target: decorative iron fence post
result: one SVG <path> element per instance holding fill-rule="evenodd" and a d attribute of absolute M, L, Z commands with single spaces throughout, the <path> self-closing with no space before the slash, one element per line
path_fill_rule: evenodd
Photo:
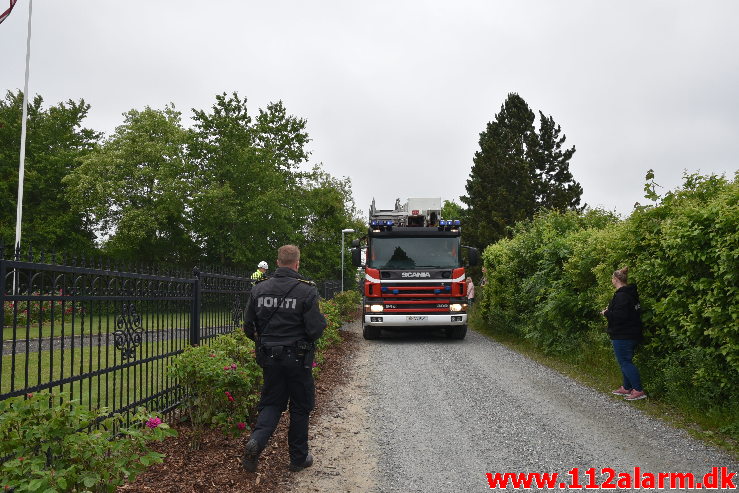
<path fill-rule="evenodd" d="M 196 266 L 193 270 L 194 281 L 192 291 L 192 311 L 190 331 L 190 345 L 194 346 L 200 344 L 200 326 L 201 304 L 201 282 L 200 271 Z"/>

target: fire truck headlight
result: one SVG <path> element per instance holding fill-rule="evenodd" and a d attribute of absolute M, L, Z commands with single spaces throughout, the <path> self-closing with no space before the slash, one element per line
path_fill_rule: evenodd
<path fill-rule="evenodd" d="M 377 304 L 372 304 L 374 305 L 370 305 L 370 311 L 373 312 L 382 312 L 383 310 L 383 305 Z"/>
<path fill-rule="evenodd" d="M 450 304 L 450 306 L 449 307 L 451 312 L 458 312 L 463 310 L 463 305 L 461 304 Z"/>

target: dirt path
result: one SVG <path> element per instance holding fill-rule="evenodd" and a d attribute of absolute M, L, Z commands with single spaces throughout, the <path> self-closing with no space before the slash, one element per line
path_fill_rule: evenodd
<path fill-rule="evenodd" d="M 367 351 L 362 346 L 361 326 L 357 321 L 345 327 L 345 342 L 350 348 L 346 354 L 344 372 L 345 379 L 342 385 L 336 386 L 325 402 L 319 403 L 322 408 L 311 425 L 310 445 L 315 459 L 314 466 L 295 475 L 295 481 L 289 492 L 368 492 L 376 489 L 376 478 L 378 449 L 370 433 L 369 402 L 371 397 L 369 389 L 362 377 L 369 364 Z"/>

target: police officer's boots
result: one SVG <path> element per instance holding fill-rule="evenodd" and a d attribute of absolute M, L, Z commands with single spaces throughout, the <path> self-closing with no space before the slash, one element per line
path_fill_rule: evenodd
<path fill-rule="evenodd" d="M 313 458 L 312 454 L 308 453 L 305 460 L 302 464 L 295 464 L 291 463 L 289 467 L 289 470 L 293 472 L 298 472 L 313 465 Z"/>
<path fill-rule="evenodd" d="M 257 468 L 258 458 L 261 452 L 258 444 L 256 440 L 250 439 L 247 443 L 245 447 L 244 455 L 242 460 L 242 464 L 244 469 L 249 472 L 256 472 Z"/>

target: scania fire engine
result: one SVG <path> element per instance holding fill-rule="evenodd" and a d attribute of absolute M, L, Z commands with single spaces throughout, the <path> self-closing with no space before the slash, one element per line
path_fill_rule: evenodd
<path fill-rule="evenodd" d="M 441 218 L 441 198 L 410 198 L 403 206 L 398 199 L 393 210 L 376 210 L 374 198 L 370 207 L 368 231 L 366 237 L 366 255 L 363 263 L 361 241 L 352 241 L 352 259 L 355 266 L 364 267 L 363 304 L 363 334 L 365 339 L 375 339 L 380 337 L 382 329 L 421 329 L 426 331 L 444 329 L 450 338 L 463 339 L 467 331 L 467 294 L 462 248 L 468 249 L 469 266 L 479 263 L 479 253 L 475 248 L 461 246 L 461 224 L 458 218 Z"/>

